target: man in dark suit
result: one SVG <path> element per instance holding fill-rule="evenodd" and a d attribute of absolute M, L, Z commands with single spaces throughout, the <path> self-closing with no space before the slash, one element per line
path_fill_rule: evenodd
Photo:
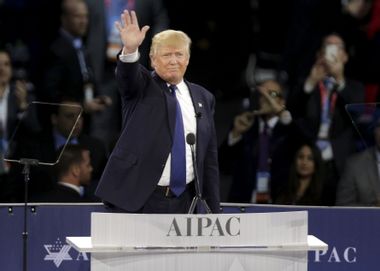
<path fill-rule="evenodd" d="M 197 169 L 201 192 L 212 212 L 219 212 L 219 181 L 216 137 L 213 116 L 215 101 L 213 95 L 201 86 L 188 82 L 183 78 L 189 62 L 190 54 L 190 39 L 184 32 L 169 30 L 158 33 L 153 39 L 150 54 L 151 61 L 154 72 L 149 71 L 138 63 L 139 56 L 138 49 L 150 26 L 139 27 L 135 11 L 126 11 L 122 13 L 122 22 L 116 23 L 124 46 L 118 60 L 116 75 L 122 100 L 123 126 L 120 137 L 111 155 L 96 192 L 97 196 L 122 211 L 149 213 L 187 213 L 194 195 L 194 168 Z M 194 166 L 189 145 L 184 143 L 184 137 L 190 133 L 196 134 L 196 155 L 197 162 Z M 177 150 L 182 150 L 181 158 L 171 159 L 178 154 Z M 180 191 L 173 187 L 174 183 L 181 187 Z M 180 147 L 172 151 L 172 145 Z M 183 175 L 174 181 L 174 177 Z M 178 176 L 174 171 L 179 170 Z M 183 142 L 177 145 L 178 140 Z"/>
<path fill-rule="evenodd" d="M 358 81 L 351 80 L 345 76 L 345 67 L 348 61 L 348 56 L 343 39 L 338 35 L 334 33 L 326 36 L 323 40 L 315 62 L 302 86 L 289 98 L 289 107 L 292 111 L 306 134 L 320 149 L 324 163 L 327 169 L 327 179 L 326 184 L 331 192 L 324 201 L 332 205 L 335 203 L 336 184 L 343 169 L 346 158 L 355 151 L 355 132 L 345 108 L 346 104 L 359 103 L 364 103 L 364 86 Z"/>
<path fill-rule="evenodd" d="M 219 149 L 219 160 L 221 169 L 225 172 L 232 175 L 232 182 L 228 198 L 228 202 L 253 203 L 270 203 L 275 200 L 278 194 L 286 183 L 288 176 L 288 170 L 290 165 L 291 139 L 291 131 L 293 131 L 292 117 L 289 111 L 285 110 L 285 100 L 282 87 L 277 81 L 271 80 L 262 81 L 256 91 L 259 95 L 258 110 L 252 111 L 247 109 L 235 117 L 234 122 L 226 140 L 222 143 Z"/>
<path fill-rule="evenodd" d="M 32 198 L 32 201 L 37 202 L 87 202 L 92 201 L 83 194 L 83 187 L 89 184 L 91 180 L 91 174 L 93 169 L 90 162 L 90 152 L 86 149 L 79 145 L 72 145 L 68 144 L 64 150 L 60 159 L 59 163 L 55 165 L 55 174 L 58 181 L 55 185 L 53 189 L 48 191 L 41 195 Z M 60 154 L 61 149 L 57 150 Z"/>
<path fill-rule="evenodd" d="M 69 97 L 77 100 L 81 102 L 85 110 L 85 130 L 89 134 L 91 125 L 90 115 L 96 112 L 101 112 L 112 103 L 111 99 L 107 96 L 103 95 L 99 95 L 99 85 L 92 70 L 92 65 L 86 49 L 84 45 L 84 39 L 87 32 L 88 24 L 88 9 L 84 0 L 62 0 L 61 26 L 58 37 L 54 40 L 50 47 L 47 58 L 46 70 L 43 85 L 43 93 L 40 94 L 40 99 L 57 102 L 64 97 Z"/>
<path fill-rule="evenodd" d="M 17 140 L 22 141 L 31 136 L 32 133 L 38 131 L 39 125 L 34 107 L 28 107 L 28 105 L 34 98 L 34 96 L 28 88 L 26 80 L 12 80 L 13 76 L 12 62 L 9 52 L 3 49 L 0 49 L 0 201 L 9 201 L 13 196 L 11 194 L 12 181 L 9 175 L 9 172 L 12 165 L 5 163 L 3 158 L 12 158 L 10 152 L 7 151 L 10 141 L 16 141 L 12 136 L 17 128 Z"/>

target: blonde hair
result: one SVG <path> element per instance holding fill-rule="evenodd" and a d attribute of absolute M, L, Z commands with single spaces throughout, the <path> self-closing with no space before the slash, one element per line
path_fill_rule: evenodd
<path fill-rule="evenodd" d="M 190 56 L 190 52 L 191 40 L 187 34 L 182 31 L 173 30 L 169 29 L 158 33 L 153 37 L 149 55 L 152 56 L 156 55 L 158 50 L 160 46 L 163 46 L 186 47 L 188 55 Z"/>

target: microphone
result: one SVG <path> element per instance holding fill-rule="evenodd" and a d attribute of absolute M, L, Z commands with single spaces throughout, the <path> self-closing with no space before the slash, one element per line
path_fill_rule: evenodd
<path fill-rule="evenodd" d="M 188 135 L 187 133 L 186 140 L 187 144 L 190 144 L 188 145 L 193 146 L 195 143 L 195 135 L 193 133 L 189 133 Z"/>
<path fill-rule="evenodd" d="M 201 198 L 201 192 L 199 184 L 199 180 L 198 175 L 196 161 L 195 154 L 194 145 L 196 141 L 195 134 L 193 133 L 188 133 L 186 136 L 186 141 L 188 145 L 190 145 L 191 152 L 193 165 L 194 177 L 195 185 L 196 195 L 199 195 Z"/>
<path fill-rule="evenodd" d="M 192 158 L 194 175 L 195 188 L 196 194 L 191 205 L 189 210 L 189 214 L 194 212 L 194 210 L 199 200 L 202 203 L 207 213 L 211 213 L 211 210 L 204 199 L 202 199 L 202 196 L 200 188 L 199 179 L 196 162 L 194 146 L 196 141 L 195 134 L 193 133 L 188 133 L 186 136 L 186 141 L 190 146 Z"/>
<path fill-rule="evenodd" d="M 200 119 L 202 117 L 202 113 L 200 112 L 196 112 L 195 115 L 196 118 Z"/>

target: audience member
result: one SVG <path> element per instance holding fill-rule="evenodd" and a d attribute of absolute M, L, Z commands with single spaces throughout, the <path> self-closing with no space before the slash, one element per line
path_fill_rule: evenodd
<path fill-rule="evenodd" d="M 288 158 L 291 147 L 291 141 L 290 134 L 293 128 L 290 112 L 285 109 L 285 99 L 283 96 L 283 89 L 277 81 L 268 80 L 263 82 L 256 90 L 260 93 L 258 110 L 252 111 L 246 111 L 236 116 L 234 120 L 233 126 L 226 139 L 219 148 L 219 159 L 221 170 L 232 173 L 233 177 L 231 188 L 228 201 L 248 203 L 250 202 L 265 203 L 269 203 L 277 197 L 279 191 L 284 184 L 288 174 L 288 169 L 290 162 Z"/>
<path fill-rule="evenodd" d="M 330 0 L 326 1 L 314 0 L 307 1 L 299 0 L 293 0 L 292 11 L 291 16 L 292 20 L 289 28 L 287 41 L 283 51 L 282 63 L 280 69 L 287 74 L 287 83 L 292 91 L 307 74 L 314 62 L 315 54 L 319 49 L 319 44 L 321 39 L 330 33 L 335 32 L 341 35 L 345 43 L 346 51 L 350 59 L 346 66 L 346 74 L 350 78 L 366 83 L 375 79 L 378 81 L 374 76 L 377 70 L 378 65 L 379 47 L 375 38 L 369 38 L 368 27 L 372 14 L 373 0 Z"/>
<path fill-rule="evenodd" d="M 345 76 L 344 71 L 348 58 L 344 42 L 340 36 L 336 34 L 330 34 L 323 39 L 323 42 L 314 64 L 307 78 L 302 86 L 290 96 L 288 102 L 289 108 L 297 120 L 306 136 L 313 140 L 320 150 L 326 169 L 327 178 L 326 185 L 332 193 L 325 196 L 330 198 L 325 201 L 332 205 L 335 203 L 336 184 L 342 170 L 346 157 L 350 154 L 356 151 L 355 138 L 355 132 L 345 108 L 347 104 L 364 102 L 364 86 L 360 83 L 350 79 Z"/>
<path fill-rule="evenodd" d="M 44 81 L 43 94 L 39 99 L 44 100 L 57 102 L 64 97 L 70 97 L 82 102 L 85 110 L 85 119 L 84 123 L 86 132 L 89 133 L 91 123 L 90 114 L 102 111 L 113 102 L 107 95 L 99 95 L 98 83 L 95 78 L 92 69 L 91 62 L 88 57 L 84 43 L 84 38 L 87 32 L 88 24 L 88 9 L 84 0 L 62 0 L 61 28 L 58 37 L 52 44 L 50 48 L 46 69 Z"/>
<path fill-rule="evenodd" d="M 8 176 L 10 164 L 5 162 L 3 158 L 8 155 L 6 154 L 10 141 L 16 129 L 18 129 L 17 136 L 25 138 L 27 138 L 29 132 L 36 132 L 39 128 L 36 112 L 32 110 L 27 110 L 29 104 L 34 98 L 33 93 L 29 92 L 27 86 L 27 82 L 22 80 L 13 80 L 13 72 L 10 54 L 6 50 L 0 49 L 0 189 L 0 201 L 9 197 L 7 187 L 9 181 Z M 22 138 L 18 140 L 23 140 Z"/>
<path fill-rule="evenodd" d="M 103 141 L 85 133 L 83 130 L 83 118 L 80 117 L 74 128 L 69 141 L 70 144 L 79 144 L 81 145 L 90 151 L 91 164 L 93 169 L 92 180 L 85 189 L 87 196 L 95 199 L 94 192 L 105 166 L 108 156 L 108 152 Z M 52 133 L 51 143 L 46 142 L 45 148 L 50 149 L 52 153 L 63 145 L 68 139 L 80 110 L 80 103 L 63 99 L 61 103 L 68 106 L 59 106 L 57 111 L 51 115 L 51 120 L 53 128 Z"/>
<path fill-rule="evenodd" d="M 322 199 L 322 195 L 324 183 L 324 170 L 319 149 L 314 144 L 304 143 L 298 148 L 290 167 L 288 183 L 278 198 L 275 203 L 279 204 L 296 205 L 324 205 Z"/>
<path fill-rule="evenodd" d="M 91 175 L 93 168 L 90 161 L 90 151 L 79 145 L 72 145 L 68 144 L 63 150 L 58 148 L 58 153 L 62 153 L 59 161 L 55 166 L 54 171 L 56 180 L 57 180 L 52 190 L 47 191 L 39 196 L 31 197 L 31 201 L 38 202 L 87 202 L 92 200 L 86 197 L 83 191 L 83 186 L 87 186 L 91 181 Z"/>
<path fill-rule="evenodd" d="M 372 146 L 359 153 L 353 155 L 348 158 L 342 176 L 339 181 L 337 190 L 336 205 L 349 206 L 380 206 L 380 126 L 379 120 L 373 130 L 373 134 L 375 141 L 375 145 Z"/>

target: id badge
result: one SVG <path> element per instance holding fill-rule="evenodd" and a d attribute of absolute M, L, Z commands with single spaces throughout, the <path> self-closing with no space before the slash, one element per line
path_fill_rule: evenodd
<path fill-rule="evenodd" d="M 328 122 L 322 122 L 320 126 L 319 132 L 318 134 L 318 138 L 328 138 L 329 129 L 330 123 Z"/>
<path fill-rule="evenodd" d="M 256 187 L 256 191 L 259 193 L 268 192 L 269 190 L 270 173 L 268 172 L 259 171 L 258 173 L 257 171 Z"/>

